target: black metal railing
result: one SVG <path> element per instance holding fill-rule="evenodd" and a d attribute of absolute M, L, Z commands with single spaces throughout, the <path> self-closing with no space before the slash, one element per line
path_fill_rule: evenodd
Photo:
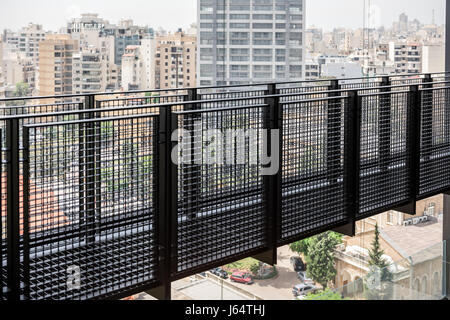
<path fill-rule="evenodd" d="M 178 279 L 252 255 L 265 262 L 276 263 L 276 247 L 325 231 L 353 225 L 358 220 L 392 209 L 415 214 L 415 201 L 450 189 L 450 85 L 445 74 L 435 74 L 234 86 L 44 97 L 11 98 L 0 100 L 1 186 L 1 299 L 75 299 L 106 299 L 121 298 L 143 291 L 149 291 L 159 298 L 170 298 L 170 283 Z M 264 175 L 260 172 L 269 165 L 252 159 L 261 157 L 266 148 L 280 155 L 280 167 L 276 174 Z M 224 141 L 211 134 L 211 129 L 221 133 L 239 130 L 256 134 Z M 265 132 L 269 136 L 279 131 L 278 141 L 262 139 Z M 224 157 L 237 155 L 242 158 L 223 163 Z M 177 129 L 189 131 L 194 139 L 190 139 Z M 239 138 L 243 142 L 241 151 L 237 149 Z M 182 161 L 178 164 L 172 161 L 173 155 Z M 181 151 L 173 153 L 176 145 L 182 146 Z"/>

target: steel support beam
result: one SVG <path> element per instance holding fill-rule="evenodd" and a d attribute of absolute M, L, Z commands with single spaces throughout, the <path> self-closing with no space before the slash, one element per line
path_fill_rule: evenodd
<path fill-rule="evenodd" d="M 281 220 L 280 222 L 282 194 L 281 190 L 282 180 L 281 162 L 282 156 L 282 136 L 280 132 L 278 136 L 279 169 L 275 175 L 271 176 L 264 176 L 264 191 L 267 207 L 266 214 L 268 250 L 258 255 L 254 256 L 254 258 L 269 265 L 273 266 L 277 264 L 277 245 L 281 230 Z M 267 140 L 264 145 L 270 157 L 272 150 L 272 132 L 282 129 L 282 112 L 279 101 L 279 97 L 272 97 L 267 99 L 268 108 L 266 108 L 264 126 L 267 131 Z M 267 93 L 269 96 L 279 94 L 275 84 L 269 84 Z M 270 166 L 271 164 L 266 165 Z"/>
<path fill-rule="evenodd" d="M 359 194 L 360 172 L 360 143 L 361 139 L 360 135 L 361 119 L 361 98 L 356 90 L 348 93 L 350 98 L 347 103 L 345 110 L 345 118 L 344 155 L 344 181 L 347 181 L 344 185 L 345 201 L 348 220 L 347 224 L 332 230 L 336 232 L 351 237 L 356 235 L 356 218 L 359 212 Z"/>
<path fill-rule="evenodd" d="M 450 191 L 443 195 L 443 236 L 444 246 L 443 277 L 444 281 L 443 286 L 443 292 L 444 296 L 450 297 Z"/>
<path fill-rule="evenodd" d="M 450 0 L 446 0 L 446 30 L 445 41 L 446 45 L 445 54 L 445 70 L 446 72 L 450 72 Z"/>

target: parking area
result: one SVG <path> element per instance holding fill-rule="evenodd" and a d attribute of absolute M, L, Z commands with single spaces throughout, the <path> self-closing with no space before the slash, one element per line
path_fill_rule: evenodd
<path fill-rule="evenodd" d="M 290 300 L 294 299 L 292 292 L 292 287 L 300 282 L 290 263 L 290 258 L 295 255 L 290 250 L 288 246 L 278 249 L 278 263 L 277 267 L 278 273 L 277 277 L 267 280 L 255 280 L 255 284 L 249 285 L 231 282 L 229 279 L 224 281 L 231 285 L 223 287 L 215 281 L 204 279 L 194 281 L 193 278 L 187 278 L 172 283 L 172 294 L 173 300 L 223 300 L 252 300 L 251 295 L 257 295 L 264 300 Z M 239 290 L 233 290 L 230 286 L 233 286 Z M 248 296 L 242 292 L 249 292 Z M 141 297 L 144 299 L 150 297 Z"/>
<path fill-rule="evenodd" d="M 265 300 L 292 300 L 294 297 L 292 293 L 292 287 L 300 282 L 290 263 L 290 258 L 295 255 L 290 250 L 288 246 L 278 249 L 278 263 L 277 268 L 278 272 L 278 276 L 275 278 L 267 280 L 256 280 L 253 285 L 234 284 L 237 286 L 251 293 L 259 296 Z"/>

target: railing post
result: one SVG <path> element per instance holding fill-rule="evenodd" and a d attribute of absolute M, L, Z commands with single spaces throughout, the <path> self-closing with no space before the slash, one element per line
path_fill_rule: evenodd
<path fill-rule="evenodd" d="M 408 131 L 406 141 L 408 160 L 408 166 L 410 173 L 410 193 L 411 209 L 408 213 L 412 215 L 416 215 L 416 201 L 419 194 L 420 180 L 420 147 L 421 125 L 421 95 L 418 84 L 410 87 L 410 91 L 408 100 L 407 125 Z"/>
<path fill-rule="evenodd" d="M 24 283 L 23 290 L 23 294 L 25 299 L 30 299 L 30 293 L 29 280 L 30 274 L 29 270 L 30 258 L 30 228 L 29 224 L 30 212 L 30 162 L 30 131 L 28 127 L 23 127 L 23 279 Z"/>
<path fill-rule="evenodd" d="M 380 168 L 384 173 L 388 171 L 389 166 L 391 159 L 391 134 L 392 136 L 390 121 L 391 123 L 391 98 L 390 94 L 385 94 L 380 96 L 379 111 L 379 158 Z M 382 79 L 381 85 L 382 87 L 380 91 L 383 93 L 392 91 L 390 87 L 391 83 L 390 78 L 385 76 Z M 382 133 L 381 128 L 383 128 Z"/>
<path fill-rule="evenodd" d="M 80 181 L 80 206 L 80 225 L 84 230 L 87 242 L 91 243 L 95 242 L 96 224 L 96 210 L 97 204 L 96 193 L 97 179 L 96 158 L 97 149 L 96 138 L 97 131 L 94 122 L 89 122 L 87 123 L 80 124 L 80 173 L 79 177 Z M 95 108 L 95 95 L 88 95 L 85 97 L 84 110 L 91 110 Z M 95 112 L 90 112 L 88 113 L 83 113 L 81 117 L 83 119 L 90 120 L 95 119 Z"/>
<path fill-rule="evenodd" d="M 266 215 L 267 231 L 268 251 L 262 253 L 258 255 L 254 256 L 254 258 L 267 264 L 273 266 L 277 264 L 277 252 L 278 242 L 281 232 L 281 222 L 282 180 L 282 132 L 282 111 L 280 106 L 278 94 L 279 92 L 275 83 L 268 85 L 266 104 L 268 105 L 264 110 L 264 128 L 266 131 L 267 140 L 265 144 L 265 149 L 267 150 L 269 157 L 272 157 L 272 143 L 278 143 L 279 162 L 280 166 L 275 175 L 267 175 L 263 176 L 264 190 L 264 194 L 266 205 Z M 279 130 L 279 141 L 272 141 L 272 132 Z"/>
<path fill-rule="evenodd" d="M 432 152 L 433 136 L 433 91 L 422 91 L 422 108 L 423 118 L 422 145 L 422 149 L 425 160 L 429 160 Z M 423 80 L 423 88 L 425 89 L 433 87 L 431 74 L 426 74 Z"/>
<path fill-rule="evenodd" d="M 341 106 L 341 100 L 335 100 L 328 101 L 327 108 L 327 169 L 328 171 L 327 176 L 331 184 L 335 184 L 338 182 L 341 163 L 341 117 L 342 113 Z M 331 91 L 341 90 L 341 87 L 338 80 L 332 80 L 329 89 Z M 340 92 L 331 92 L 327 95 L 330 97 L 336 97 L 340 96 Z"/>
<path fill-rule="evenodd" d="M 197 211 L 199 207 L 199 202 L 201 199 L 201 165 L 198 164 L 196 159 L 201 149 L 201 145 L 198 145 L 198 143 L 196 128 L 196 122 L 201 120 L 201 115 L 197 114 L 191 114 L 185 121 L 183 129 L 187 130 L 189 133 L 193 134 L 190 148 L 191 152 L 191 159 L 187 159 L 189 164 L 180 163 L 183 173 L 183 178 L 181 182 L 183 184 L 181 189 L 185 195 L 186 199 L 189 199 L 191 203 L 186 209 L 189 219 L 195 219 L 197 215 Z M 185 106 L 185 109 L 191 111 L 199 109 L 199 105 L 196 101 L 200 99 L 196 88 L 188 90 L 187 101 L 193 102 Z"/>
<path fill-rule="evenodd" d="M 20 300 L 20 289 L 21 285 L 20 276 L 20 202 L 20 163 L 19 140 L 19 119 L 11 119 L 6 122 L 6 146 L 8 151 L 7 168 L 7 277 L 8 293 L 7 295 L 9 300 Z"/>
<path fill-rule="evenodd" d="M 361 136 L 360 132 L 361 128 L 361 114 L 362 98 L 358 95 L 358 91 L 356 90 L 349 92 L 348 104 L 347 102 L 345 106 L 345 121 L 344 125 L 345 129 L 344 138 L 344 177 L 343 181 L 344 185 L 344 199 L 349 222 L 346 226 L 336 229 L 335 231 L 351 236 L 355 235 L 355 228 L 356 218 L 359 212 L 359 197 L 360 175 L 360 152 Z"/>
<path fill-rule="evenodd" d="M 0 300 L 4 300 L 4 293 L 5 295 L 3 281 L 4 277 L 3 266 L 4 268 L 3 255 L 4 250 L 3 248 L 4 244 L 3 233 L 3 216 L 2 218 L 3 212 L 3 183 L 4 179 L 3 172 L 3 129 L 0 128 L 0 182 L 2 186 L 1 188 L 0 186 L 0 210 L 1 214 L 0 221 L 0 234 L 2 234 L 2 236 L 0 240 L 0 277 L 1 281 L 0 286 Z"/>
<path fill-rule="evenodd" d="M 444 297 L 449 297 L 450 293 L 450 192 L 443 195 L 443 237 L 444 244 L 443 263 L 443 270 L 442 274 L 443 280 L 443 293 Z"/>
<path fill-rule="evenodd" d="M 148 294 L 160 300 L 171 300 L 171 277 L 172 273 L 177 267 L 175 258 L 176 248 L 175 238 L 177 230 L 177 203 L 178 199 L 177 192 L 178 170 L 171 158 L 172 150 L 174 143 L 171 141 L 173 129 L 176 124 L 177 119 L 170 107 L 160 107 L 159 116 L 158 149 L 159 154 L 157 183 L 158 187 L 158 211 L 156 228 L 158 253 L 158 273 L 160 283 L 158 287 L 147 291 Z"/>

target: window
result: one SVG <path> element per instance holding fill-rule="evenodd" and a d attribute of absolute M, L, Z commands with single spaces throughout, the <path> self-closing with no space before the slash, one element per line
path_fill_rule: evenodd
<path fill-rule="evenodd" d="M 388 212 L 387 215 L 387 224 L 393 224 L 393 214 L 392 212 Z"/>

